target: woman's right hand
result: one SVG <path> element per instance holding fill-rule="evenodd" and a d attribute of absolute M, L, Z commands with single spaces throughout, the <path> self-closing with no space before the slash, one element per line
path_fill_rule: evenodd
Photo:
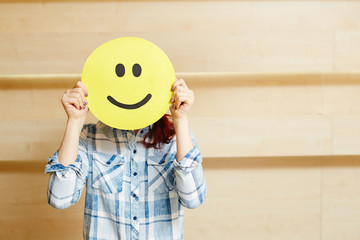
<path fill-rule="evenodd" d="M 74 88 L 67 90 L 66 90 L 61 99 L 61 102 L 65 110 L 68 117 L 68 120 L 79 120 L 83 123 L 85 121 L 88 110 L 86 98 L 84 97 L 88 95 L 85 85 L 80 81 L 78 81 L 74 87 Z"/>

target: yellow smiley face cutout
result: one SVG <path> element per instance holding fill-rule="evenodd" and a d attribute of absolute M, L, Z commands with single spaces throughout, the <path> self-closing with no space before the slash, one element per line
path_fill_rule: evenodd
<path fill-rule="evenodd" d="M 144 39 L 132 37 L 125 37 L 108 41 L 94 50 L 85 63 L 82 74 L 82 81 L 86 87 L 88 92 L 87 100 L 90 111 L 102 122 L 111 127 L 120 129 L 129 130 L 141 129 L 159 120 L 166 112 L 170 106 L 170 100 L 172 96 L 171 88 L 175 80 L 175 73 L 172 65 L 166 54 L 154 44 Z"/>

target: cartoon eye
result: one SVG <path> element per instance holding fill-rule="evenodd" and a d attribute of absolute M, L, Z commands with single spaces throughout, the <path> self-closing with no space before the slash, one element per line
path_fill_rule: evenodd
<path fill-rule="evenodd" d="M 133 65 L 132 70 L 133 74 L 135 77 L 139 77 L 141 74 L 141 72 L 142 70 L 140 65 L 136 63 L 136 64 Z"/>
<path fill-rule="evenodd" d="M 123 77 L 125 74 L 125 68 L 123 64 L 117 64 L 115 70 L 117 76 L 119 77 Z"/>

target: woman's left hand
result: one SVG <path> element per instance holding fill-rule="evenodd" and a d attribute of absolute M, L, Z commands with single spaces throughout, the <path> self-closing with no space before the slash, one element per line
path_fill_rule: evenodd
<path fill-rule="evenodd" d="M 188 113 L 194 101 L 194 95 L 193 91 L 188 88 L 184 80 L 183 79 L 179 79 L 177 78 L 173 85 L 172 90 L 174 94 L 171 100 L 172 104 L 170 108 L 171 113 L 173 120 L 173 121 L 180 120 L 187 117 L 187 113 Z"/>

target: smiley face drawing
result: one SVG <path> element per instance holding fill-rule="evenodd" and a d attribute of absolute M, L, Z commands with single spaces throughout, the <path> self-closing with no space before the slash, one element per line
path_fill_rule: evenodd
<path fill-rule="evenodd" d="M 88 94 L 87 100 L 90 111 L 102 122 L 111 127 L 126 130 L 133 130 L 142 128 L 152 124 L 158 120 L 164 115 L 171 105 L 170 100 L 172 95 L 171 88 L 175 80 L 175 73 L 172 65 L 166 54 L 154 44 L 144 39 L 133 37 L 125 37 L 111 40 L 96 48 L 87 59 L 84 65 L 82 75 L 82 81 L 87 88 Z"/>

